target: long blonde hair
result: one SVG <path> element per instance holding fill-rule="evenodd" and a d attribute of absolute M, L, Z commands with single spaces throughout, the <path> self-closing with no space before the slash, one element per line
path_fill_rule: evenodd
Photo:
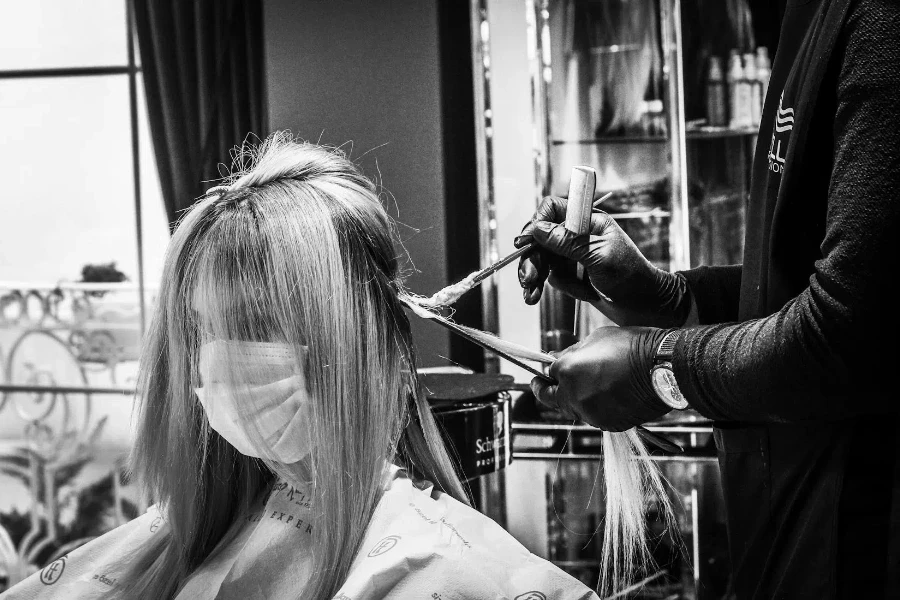
<path fill-rule="evenodd" d="M 226 186 L 207 194 L 187 212 L 174 234 L 167 253 L 162 284 L 140 364 L 137 438 L 131 457 L 133 471 L 150 500 L 158 503 L 169 527 L 138 551 L 116 595 L 127 597 L 172 598 L 190 575 L 229 539 L 229 531 L 278 477 L 311 484 L 316 520 L 312 577 L 297 597 L 326 598 L 333 596 L 347 575 L 383 489 L 386 463 L 403 465 L 413 477 L 426 478 L 458 500 L 468 502 L 417 381 L 409 322 L 398 298 L 404 295 L 393 226 L 373 186 L 341 152 L 295 141 L 282 132 L 239 154 L 239 169 Z M 193 391 L 198 382 L 199 345 L 211 336 L 220 339 L 281 342 L 292 346 L 302 355 L 312 408 L 308 460 L 292 465 L 241 455 L 210 427 Z M 202 316 L 193 309 L 198 298 L 204 308 Z"/>

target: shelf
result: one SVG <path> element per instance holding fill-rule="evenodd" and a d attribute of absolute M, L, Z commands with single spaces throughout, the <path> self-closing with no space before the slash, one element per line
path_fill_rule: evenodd
<path fill-rule="evenodd" d="M 601 431 L 589 425 L 545 422 L 530 423 L 520 422 L 513 422 L 510 427 L 513 431 L 533 433 L 557 433 L 561 432 L 570 433 L 584 433 L 599 435 Z M 663 421 L 646 425 L 647 430 L 662 433 L 702 433 L 711 434 L 713 430 L 711 421 L 705 420 L 679 422 L 675 421 L 669 422 Z"/>
<path fill-rule="evenodd" d="M 650 210 L 639 211 L 620 213 L 607 213 L 615 220 L 633 219 L 654 218 L 667 218 L 671 216 L 671 212 L 659 208 L 655 208 Z M 602 204 L 600 207 L 602 211 Z"/>
<path fill-rule="evenodd" d="M 519 422 L 510 423 L 513 434 L 513 460 L 563 461 L 595 461 L 602 460 L 601 431 L 586 424 L 574 424 L 570 422 Z M 648 459 L 655 462 L 684 462 L 688 463 L 717 462 L 717 456 L 708 446 L 713 424 L 708 420 L 687 415 L 682 419 L 672 419 L 647 424 L 646 429 L 672 437 L 684 450 L 674 454 L 648 446 Z"/>
<path fill-rule="evenodd" d="M 646 144 L 663 143 L 669 140 L 664 136 L 639 136 L 609 136 L 590 139 L 568 140 L 552 140 L 551 144 L 555 146 L 568 145 L 596 145 L 619 144 Z"/>
<path fill-rule="evenodd" d="M 600 145 L 623 144 L 649 144 L 664 143 L 669 141 L 668 136 L 638 135 L 630 135 L 628 136 L 607 136 L 590 139 L 568 140 L 552 140 L 551 144 L 555 146 L 568 145 Z M 756 128 L 731 129 L 727 128 L 706 128 L 686 131 L 687 140 L 705 140 L 752 136 L 759 132 Z"/>
<path fill-rule="evenodd" d="M 528 450 L 516 450 L 511 453 L 513 461 L 522 461 L 526 460 L 537 461 L 582 461 L 597 462 L 603 460 L 603 455 L 599 453 L 576 453 L 554 452 L 539 452 Z M 649 454 L 645 460 L 660 463 L 706 463 L 717 464 L 718 458 L 707 454 L 691 453 L 687 451 L 683 454 L 677 455 L 661 455 Z"/>
<path fill-rule="evenodd" d="M 691 130 L 686 131 L 686 139 L 717 139 L 735 137 L 744 137 L 758 135 L 758 127 L 734 129 L 726 128 L 716 128 L 710 127 Z"/>

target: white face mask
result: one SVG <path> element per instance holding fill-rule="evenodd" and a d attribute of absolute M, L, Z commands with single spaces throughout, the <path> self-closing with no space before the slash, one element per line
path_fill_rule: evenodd
<path fill-rule="evenodd" d="M 273 459 L 286 464 L 297 462 L 309 453 L 309 427 L 311 416 L 311 404 L 304 373 L 300 367 L 304 362 L 305 354 L 298 360 L 293 346 L 275 343 L 215 341 L 201 345 L 199 369 L 203 386 L 194 390 L 208 418 L 210 426 L 242 454 L 252 457 Z M 262 437 L 257 443 L 255 439 L 254 430 Z"/>

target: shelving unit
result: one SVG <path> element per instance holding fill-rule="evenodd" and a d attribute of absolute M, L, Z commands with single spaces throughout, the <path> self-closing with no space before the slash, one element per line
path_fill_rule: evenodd
<path fill-rule="evenodd" d="M 749 186 L 749 167 L 757 129 L 700 126 L 686 120 L 680 0 L 646 0 L 631 2 L 602 2 L 598 0 L 527 0 L 534 53 L 531 70 L 535 136 L 536 196 L 565 195 L 572 166 L 582 164 L 596 168 L 598 176 L 597 194 L 616 191 L 622 195 L 609 211 L 650 259 L 659 266 L 676 272 L 701 264 L 727 264 L 741 260 L 743 217 Z M 559 350 L 575 342 L 573 302 L 550 289 L 541 313 L 542 343 L 545 350 Z M 610 322 L 589 309 L 581 326 L 583 332 Z M 645 113 L 636 112 L 635 106 L 644 106 Z"/>
<path fill-rule="evenodd" d="M 757 129 L 699 126 L 685 114 L 685 60 L 681 24 L 681 0 L 526 0 L 534 134 L 535 202 L 549 195 L 566 195 L 571 168 L 583 164 L 597 170 L 597 196 L 613 191 L 615 196 L 602 205 L 652 262 L 674 272 L 702 264 L 731 264 L 741 261 L 744 212 L 749 191 L 749 170 Z M 513 414 L 513 463 L 507 473 L 507 503 L 531 515 L 520 531 L 535 552 L 545 548 L 547 558 L 589 585 L 596 584 L 599 550 L 594 534 L 602 525 L 604 510 L 600 485 L 603 456 L 600 431 L 588 426 L 561 422 L 558 415 L 518 418 Z M 649 429 L 666 433 L 686 449 L 676 456 L 653 451 L 652 458 L 671 484 L 680 535 L 689 560 L 678 559 L 674 540 L 658 559 L 669 572 L 635 597 L 693 599 L 721 597 L 727 586 L 727 550 L 712 424 L 695 414 L 680 414 L 676 419 L 654 424 Z M 542 347 L 546 350 L 560 350 L 575 342 L 573 301 L 547 288 L 541 302 Z M 583 310 L 582 332 L 611 323 L 591 308 Z M 649 110 L 642 116 L 631 110 L 640 104 Z M 644 11 L 637 15 L 616 13 L 619 9 Z M 645 77 L 635 75 L 642 67 L 648 70 Z"/>
<path fill-rule="evenodd" d="M 667 136 L 655 135 L 623 135 L 621 136 L 608 136 L 590 139 L 563 140 L 559 139 L 554 139 L 550 142 L 552 146 L 558 146 L 570 144 L 577 145 L 638 144 L 646 144 L 669 143 L 671 139 Z M 751 129 L 709 128 L 687 130 L 685 136 L 687 140 L 710 140 L 750 136 L 755 136 L 757 132 L 756 128 Z"/>

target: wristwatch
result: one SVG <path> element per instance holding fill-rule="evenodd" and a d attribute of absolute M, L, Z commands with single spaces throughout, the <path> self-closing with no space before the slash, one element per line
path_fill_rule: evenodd
<path fill-rule="evenodd" d="M 682 410 L 688 407 L 688 403 L 680 391 L 673 370 L 672 359 L 679 332 L 678 330 L 673 330 L 664 336 L 654 356 L 651 372 L 651 382 L 655 392 L 664 403 L 673 409 Z"/>

